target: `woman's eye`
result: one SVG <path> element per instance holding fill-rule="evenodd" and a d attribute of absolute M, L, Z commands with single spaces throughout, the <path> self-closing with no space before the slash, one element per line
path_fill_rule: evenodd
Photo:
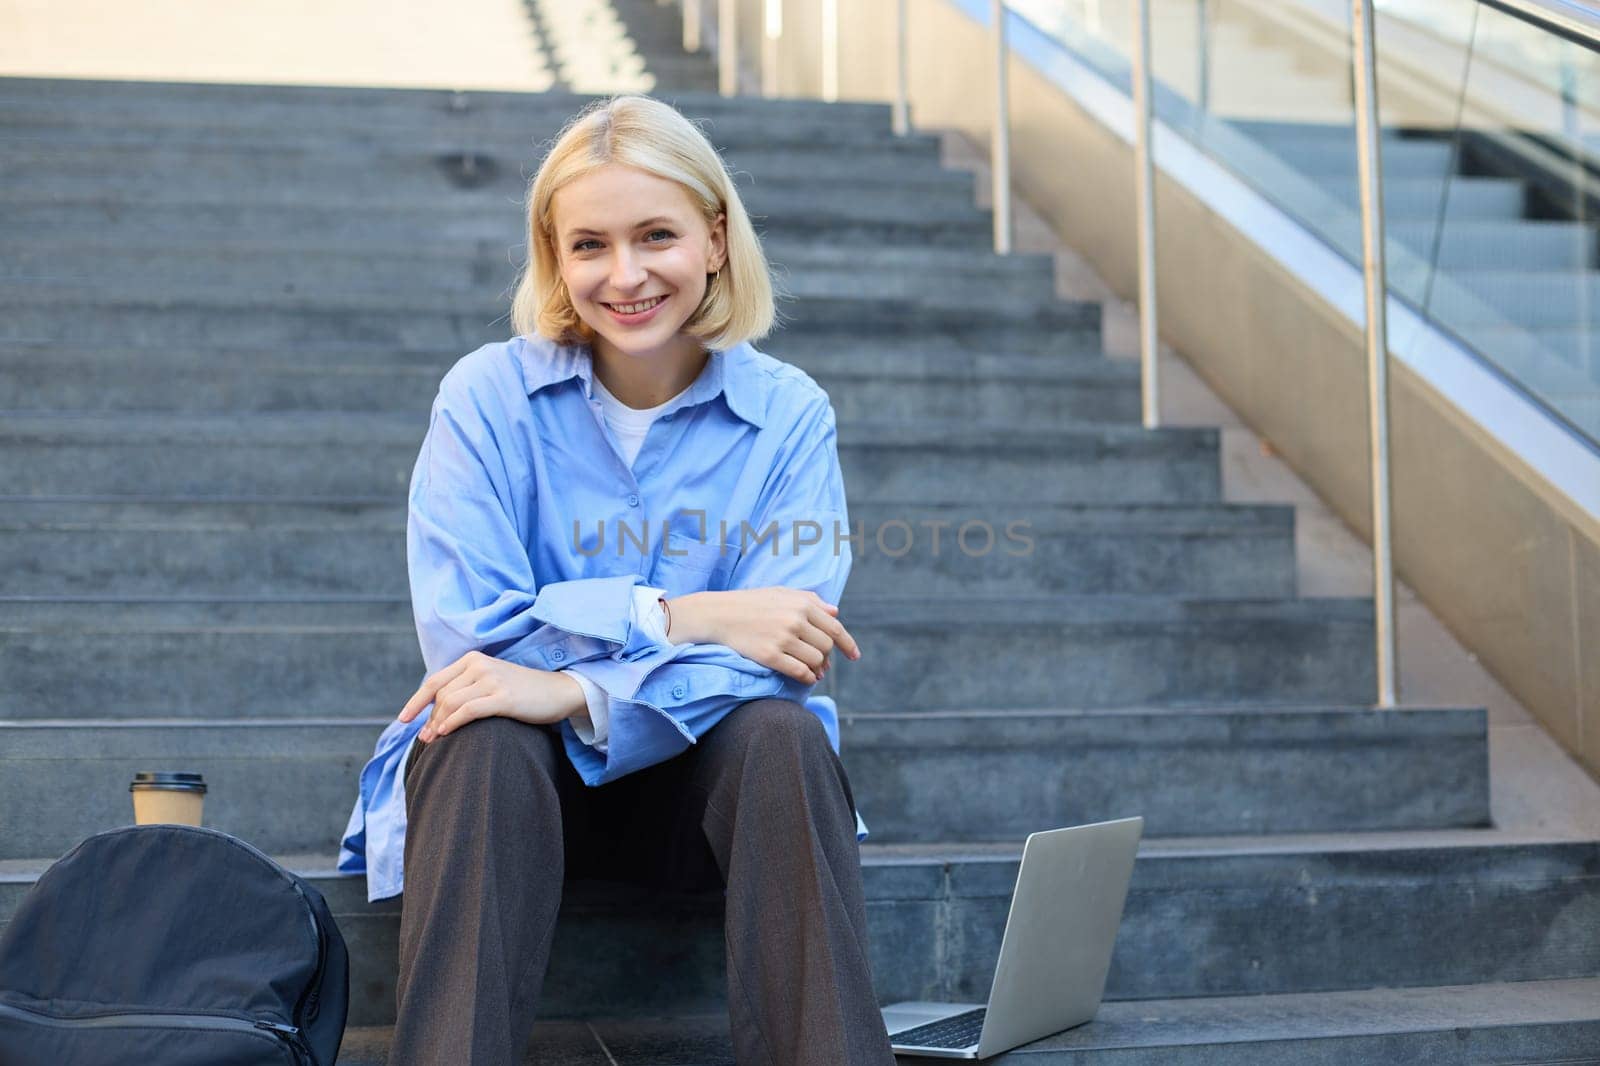
<path fill-rule="evenodd" d="M 675 232 L 664 229 L 651 230 L 647 235 L 647 239 L 661 235 L 663 239 L 668 240 L 675 238 Z M 593 239 L 585 239 L 573 244 L 573 251 L 577 252 L 586 251 L 590 245 L 598 245 L 599 242 Z"/>

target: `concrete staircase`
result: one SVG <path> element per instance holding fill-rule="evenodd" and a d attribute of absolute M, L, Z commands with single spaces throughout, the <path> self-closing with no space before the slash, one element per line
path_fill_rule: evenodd
<path fill-rule="evenodd" d="M 1384 205 L 1391 285 L 1594 441 L 1600 441 L 1600 342 L 1594 338 L 1597 311 L 1600 307 L 1600 253 L 1595 223 L 1561 218 L 1526 175 L 1513 173 L 1504 154 L 1475 151 L 1472 135 L 1456 146 L 1447 131 L 1388 129 L 1383 139 Z M 1331 196 L 1343 211 L 1317 213 L 1338 246 L 1360 253 L 1359 209 L 1354 132 L 1348 119 L 1342 123 L 1231 120 L 1240 131 Z M 1548 176 L 1570 191 L 1570 174 Z"/>
<path fill-rule="evenodd" d="M 1100 356 L 1098 307 L 1056 301 L 1047 257 L 995 258 L 967 176 L 941 170 L 933 137 L 893 138 L 886 107 L 682 94 L 676 99 L 725 151 L 785 281 L 787 326 L 759 346 L 810 371 L 834 398 L 852 517 L 868 529 L 840 613 L 870 655 L 837 665 L 822 688 L 839 700 L 843 758 L 871 834 L 862 851 L 879 999 L 985 999 L 1026 833 L 1139 813 L 1146 827 L 1099 1018 L 999 1058 L 1030 1063 L 1481 1062 L 1600 1062 L 1600 842 L 1514 838 L 1490 826 L 1485 711 L 1466 706 L 1375 712 L 1370 604 L 1296 597 L 1291 510 L 1222 504 L 1215 431 L 1139 427 L 1135 377 Z M 399 899 L 367 904 L 364 880 L 334 874 L 337 842 L 374 740 L 421 679 L 404 560 L 405 490 L 438 377 L 470 349 L 508 335 L 503 312 L 521 241 L 518 202 L 542 142 L 584 101 L 573 96 L 9 80 L 0 87 L 0 677 L 0 923 L 46 867 L 85 835 L 132 821 L 126 785 L 135 769 L 194 768 L 210 781 L 207 823 L 247 838 L 319 884 L 352 950 L 350 1029 L 341 1063 L 382 1063 L 393 1018 Z M 613 884 L 573 883 L 566 894 L 529 1062 L 730 1063 L 720 894 L 664 899 Z M 950 537 L 968 521 L 1031 522 L 1032 556 L 954 551 Z M 943 553 L 886 554 L 870 539 L 887 521 L 948 522 Z"/>

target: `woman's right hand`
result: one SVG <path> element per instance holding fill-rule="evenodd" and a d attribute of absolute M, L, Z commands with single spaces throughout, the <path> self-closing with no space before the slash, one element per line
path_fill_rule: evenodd
<path fill-rule="evenodd" d="M 810 591 L 772 586 L 762 588 L 699 592 L 669 599 L 670 621 L 668 636 L 673 643 L 698 642 L 720 643 L 761 664 L 807 684 L 815 684 L 827 670 L 829 652 L 837 645 L 850 659 L 860 659 L 860 647 L 837 618 L 838 607 Z"/>

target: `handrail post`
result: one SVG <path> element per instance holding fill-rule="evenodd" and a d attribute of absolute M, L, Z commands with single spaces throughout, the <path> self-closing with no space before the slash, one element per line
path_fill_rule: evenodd
<path fill-rule="evenodd" d="M 821 8 L 822 22 L 821 77 L 822 99 L 827 102 L 836 102 L 839 97 L 839 21 L 838 0 L 822 0 Z"/>
<path fill-rule="evenodd" d="M 1578 77 L 1571 61 L 1569 47 L 1562 47 L 1559 78 L 1562 107 L 1562 132 L 1567 145 L 1572 146 L 1571 163 L 1573 194 L 1572 218 L 1579 224 L 1574 228 L 1575 262 L 1584 263 L 1590 253 L 1583 237 L 1591 232 L 1587 215 L 1588 153 L 1582 146 L 1584 134 L 1582 116 L 1577 97 Z M 1579 364 L 1585 374 L 1594 379 L 1600 367 L 1595 361 L 1590 315 L 1589 285 L 1581 282 L 1577 287 L 1577 308 L 1575 316 L 1578 345 L 1577 352 Z"/>
<path fill-rule="evenodd" d="M 720 95 L 724 97 L 738 96 L 738 0 L 718 0 L 718 82 Z"/>
<path fill-rule="evenodd" d="M 1006 35 L 1005 0 L 991 0 L 991 19 L 993 30 L 995 73 L 995 108 L 991 149 L 994 249 L 997 254 L 1009 254 L 1011 250 L 1011 193 L 1007 78 L 1008 72 L 1008 52 Z"/>
<path fill-rule="evenodd" d="M 763 41 L 761 60 L 761 92 L 764 99 L 778 96 L 779 74 L 779 43 L 783 30 L 783 19 L 782 0 L 764 0 Z"/>
<path fill-rule="evenodd" d="M 682 46 L 685 52 L 698 53 L 701 48 L 701 7 L 700 0 L 682 0 L 683 23 L 682 28 Z"/>
<path fill-rule="evenodd" d="M 1157 428 L 1160 419 L 1158 365 L 1159 341 L 1157 314 L 1154 180 L 1152 143 L 1151 54 L 1149 0 L 1136 0 L 1132 73 L 1134 101 L 1136 110 L 1135 175 L 1139 332 L 1140 344 L 1142 421 L 1145 428 Z"/>
<path fill-rule="evenodd" d="M 896 95 L 892 112 L 893 132 L 898 136 L 906 136 L 909 131 L 908 96 L 908 31 L 907 0 L 897 0 L 896 29 Z"/>
<path fill-rule="evenodd" d="M 1387 289 L 1385 259 L 1380 130 L 1376 96 L 1374 12 L 1372 0 L 1351 0 L 1356 125 L 1360 190 L 1365 295 L 1374 565 L 1373 569 L 1377 673 L 1377 707 L 1392 708 L 1396 705 L 1396 662 L 1392 546 L 1386 307 Z"/>

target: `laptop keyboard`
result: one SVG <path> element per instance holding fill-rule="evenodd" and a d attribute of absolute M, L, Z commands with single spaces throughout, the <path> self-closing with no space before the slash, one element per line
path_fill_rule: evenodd
<path fill-rule="evenodd" d="M 955 1049 L 963 1049 L 977 1044 L 982 1030 L 986 1007 L 980 1008 L 946 1019 L 890 1034 L 892 1043 L 926 1047 Z"/>

